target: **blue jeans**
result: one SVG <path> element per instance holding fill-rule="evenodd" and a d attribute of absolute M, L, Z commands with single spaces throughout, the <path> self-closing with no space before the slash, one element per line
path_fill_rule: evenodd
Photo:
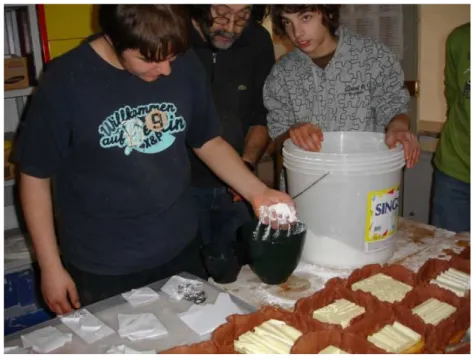
<path fill-rule="evenodd" d="M 247 221 L 251 220 L 250 210 L 246 202 L 232 202 L 233 195 L 228 192 L 227 187 L 215 188 L 203 188 L 191 187 L 192 193 L 198 210 L 199 218 L 199 222 L 203 245 L 210 245 L 212 249 L 224 251 L 230 246 L 231 242 L 236 241 L 236 230 Z"/>
<path fill-rule="evenodd" d="M 449 176 L 435 168 L 434 172 L 433 183 L 431 222 L 432 225 L 455 232 L 470 232 L 470 184 L 461 181 Z"/>

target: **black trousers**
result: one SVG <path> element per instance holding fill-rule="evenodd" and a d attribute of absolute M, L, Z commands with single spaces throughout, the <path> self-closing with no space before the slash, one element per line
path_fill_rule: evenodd
<path fill-rule="evenodd" d="M 82 307 L 102 300 L 149 284 L 172 276 L 184 271 L 200 277 L 206 280 L 208 276 L 203 264 L 201 254 L 201 237 L 197 235 L 197 238 L 185 248 L 182 251 L 179 255 L 170 261 L 157 267 L 137 273 L 122 275 L 103 275 L 91 273 L 79 269 L 68 262 L 64 261 L 65 268 L 70 274 L 76 285 L 80 301 Z"/>

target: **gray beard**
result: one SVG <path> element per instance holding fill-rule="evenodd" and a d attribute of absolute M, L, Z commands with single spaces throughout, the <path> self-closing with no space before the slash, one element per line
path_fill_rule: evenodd
<path fill-rule="evenodd" d="M 212 33 L 207 26 L 203 26 L 202 31 L 207 41 L 210 41 L 213 47 L 220 50 L 225 50 L 229 49 L 240 36 L 241 35 L 236 35 L 233 33 L 227 32 L 223 30 L 218 30 Z M 216 36 L 222 36 L 230 40 L 230 42 L 226 43 L 221 43 L 215 40 Z"/>

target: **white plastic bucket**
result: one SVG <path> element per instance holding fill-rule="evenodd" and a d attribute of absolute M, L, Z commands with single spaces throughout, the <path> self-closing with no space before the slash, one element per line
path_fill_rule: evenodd
<path fill-rule="evenodd" d="M 344 160 L 334 159 L 316 158 L 312 158 L 292 155 L 284 150 L 283 152 L 283 156 L 286 161 L 305 162 L 316 165 L 317 164 L 365 164 L 367 160 L 363 159 L 354 159 Z M 400 159 L 404 157 L 403 153 L 397 154 L 387 157 L 381 158 L 374 158 L 368 160 L 371 162 L 380 162 L 391 161 Z"/>
<path fill-rule="evenodd" d="M 303 175 L 307 178 L 306 182 L 307 188 L 311 183 L 315 182 L 318 177 L 320 177 L 326 173 L 329 173 L 330 177 L 335 176 L 339 176 L 344 174 L 348 176 L 367 176 L 386 173 L 392 171 L 393 166 L 383 167 L 379 167 L 374 171 L 366 167 L 362 169 L 357 170 L 351 169 L 341 169 L 333 170 L 325 168 L 318 170 L 306 169 L 298 167 L 296 168 L 289 165 L 285 164 L 286 172 L 290 171 L 298 173 Z M 402 162 L 399 161 L 394 167 L 398 169 L 402 169 L 404 165 L 404 161 Z"/>
<path fill-rule="evenodd" d="M 328 153 L 323 156 L 310 156 L 310 154 L 305 154 L 290 152 L 284 147 L 283 152 L 283 157 L 290 160 L 303 161 L 308 161 L 311 163 L 317 163 L 321 162 L 326 163 L 364 163 L 368 160 L 374 162 L 397 159 L 403 158 L 404 156 L 402 149 L 396 149 L 390 153 L 386 153 L 379 155 L 366 158 L 360 154 L 356 154 L 351 157 L 345 154 L 341 156 L 330 156 Z"/>
<path fill-rule="evenodd" d="M 284 164 L 287 174 L 288 191 L 291 196 L 299 194 L 329 170 L 329 175 L 304 193 L 295 199 L 298 216 L 308 227 L 302 259 L 310 263 L 337 268 L 355 268 L 374 263 L 384 263 L 394 254 L 402 169 L 404 165 L 403 148 L 400 146 L 390 151 L 384 143 L 384 134 L 361 132 L 325 132 L 321 153 L 303 151 L 288 140 L 284 144 Z"/>

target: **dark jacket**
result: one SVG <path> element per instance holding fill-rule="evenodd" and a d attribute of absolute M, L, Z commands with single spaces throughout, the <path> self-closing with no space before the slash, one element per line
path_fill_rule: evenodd
<path fill-rule="evenodd" d="M 269 32 L 259 23 L 250 22 L 239 39 L 228 49 L 214 52 L 211 46 L 204 40 L 193 26 L 191 28 L 190 43 L 204 67 L 212 86 L 213 98 L 220 120 L 222 137 L 232 145 L 239 154 L 243 155 L 244 145 L 244 139 L 250 126 L 267 124 L 266 118 L 267 112 L 263 104 L 263 98 L 262 91 L 265 80 L 275 62 L 275 58 L 273 45 Z M 223 182 L 190 150 L 190 156 L 192 168 L 192 186 L 211 188 L 225 186 Z"/>

